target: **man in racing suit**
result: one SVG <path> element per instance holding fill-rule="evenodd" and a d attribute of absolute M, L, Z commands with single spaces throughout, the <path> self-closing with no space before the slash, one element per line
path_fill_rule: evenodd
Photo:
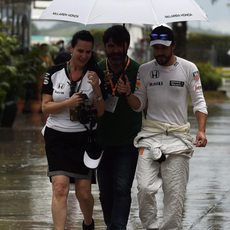
<path fill-rule="evenodd" d="M 128 80 L 124 81 L 120 80 L 118 86 L 118 91 L 126 94 L 126 98 L 130 106 L 136 111 L 140 111 L 146 108 L 146 117 L 142 124 L 142 129 L 138 134 L 134 140 L 134 145 L 139 148 L 139 156 L 136 174 L 138 185 L 138 191 L 139 213 L 143 227 L 147 229 L 176 230 L 181 229 L 182 216 L 185 197 L 189 174 L 189 160 L 193 153 L 193 145 L 200 147 L 205 147 L 207 142 L 205 131 L 207 116 L 207 106 L 203 94 L 199 72 L 195 64 L 174 55 L 175 43 L 172 29 L 165 26 L 158 26 L 150 34 L 150 44 L 153 48 L 154 56 L 155 59 L 140 66 L 138 76 L 140 80 L 140 85 L 132 95 Z M 198 125 L 198 130 L 194 142 L 190 134 L 190 125 L 188 121 L 188 96 L 190 96 L 194 112 Z M 162 223 L 158 223 L 157 218 L 157 207 L 155 195 L 162 185 L 164 196 L 164 206 Z"/>

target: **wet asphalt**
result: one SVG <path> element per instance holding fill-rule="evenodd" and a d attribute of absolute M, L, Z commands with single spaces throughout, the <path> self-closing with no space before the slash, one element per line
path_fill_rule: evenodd
<path fill-rule="evenodd" d="M 46 176 L 47 164 L 45 155 L 43 138 L 40 131 L 44 123 L 42 115 L 38 112 L 33 114 L 18 114 L 16 122 L 12 128 L 0 128 L 0 230 L 52 230 L 52 219 L 50 207 L 51 203 L 51 186 L 48 177 Z M 209 106 L 209 117 L 207 127 L 208 144 L 206 148 L 196 148 L 194 155 L 190 162 L 190 175 L 185 204 L 183 220 L 183 230 L 230 230 L 230 224 L 230 118 L 230 102 L 213 105 Z M 75 199 L 73 190 L 71 189 L 68 204 L 69 204 L 68 213 L 67 230 L 81 229 L 82 217 L 78 204 Z M 132 192 L 132 204 L 128 227 L 129 230 L 136 230 L 143 229 L 138 217 L 138 213 L 136 181 L 134 181 Z M 105 229 L 99 198 L 97 185 L 93 185 L 93 194 L 95 199 L 94 216 L 97 230 Z M 159 213 L 159 219 L 162 219 L 162 192 L 159 191 L 158 199 Z M 195 137 L 196 127 L 194 118 L 190 117 L 192 128 L 191 132 Z"/>

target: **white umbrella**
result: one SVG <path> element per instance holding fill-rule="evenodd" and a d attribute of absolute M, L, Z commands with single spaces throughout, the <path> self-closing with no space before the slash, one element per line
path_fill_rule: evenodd
<path fill-rule="evenodd" d="M 118 23 L 121 24 L 127 23 L 138 24 L 142 24 L 159 25 L 163 23 L 167 23 L 181 21 L 190 21 L 195 20 L 204 21 L 208 19 L 205 13 L 194 0 L 65 0 L 53 0 L 51 3 L 43 12 L 39 19 L 68 21 L 81 23 L 85 25 L 92 24 Z"/>

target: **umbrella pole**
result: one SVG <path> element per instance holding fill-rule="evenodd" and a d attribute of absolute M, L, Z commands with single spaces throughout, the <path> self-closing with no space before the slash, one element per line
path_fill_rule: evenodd
<path fill-rule="evenodd" d="M 122 68 L 122 74 L 121 78 L 124 82 L 125 83 L 126 83 L 125 74 L 125 67 L 126 63 L 125 63 L 127 55 L 126 55 L 123 61 L 123 62 L 122 66 L 123 64 Z M 123 44 L 123 56 L 125 53 L 125 41 Z M 125 23 L 123 23 L 123 26 L 125 30 Z"/>

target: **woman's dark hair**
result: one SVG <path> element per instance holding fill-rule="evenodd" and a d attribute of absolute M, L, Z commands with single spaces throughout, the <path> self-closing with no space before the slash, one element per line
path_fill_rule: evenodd
<path fill-rule="evenodd" d="M 91 42 L 94 47 L 94 38 L 92 34 L 88 31 L 86 30 L 82 30 L 77 32 L 73 35 L 71 42 L 71 47 L 74 48 L 79 40 L 90 42 Z M 85 71 L 90 70 L 95 71 L 97 68 L 97 60 L 96 60 L 94 52 L 92 52 L 92 55 L 90 59 L 85 67 Z"/>
<path fill-rule="evenodd" d="M 120 45 L 124 44 L 125 41 L 129 47 L 130 41 L 130 35 L 128 31 L 125 27 L 126 26 L 119 25 L 115 25 L 111 27 L 110 27 L 104 32 L 103 37 L 103 41 L 104 45 L 111 39 L 115 44 Z"/>
<path fill-rule="evenodd" d="M 86 30 L 82 30 L 77 32 L 73 35 L 71 42 L 71 46 L 72 48 L 75 47 L 76 43 L 77 45 L 78 40 L 89 41 L 87 42 L 92 42 L 92 43 L 94 47 L 94 38 L 90 32 Z"/>

